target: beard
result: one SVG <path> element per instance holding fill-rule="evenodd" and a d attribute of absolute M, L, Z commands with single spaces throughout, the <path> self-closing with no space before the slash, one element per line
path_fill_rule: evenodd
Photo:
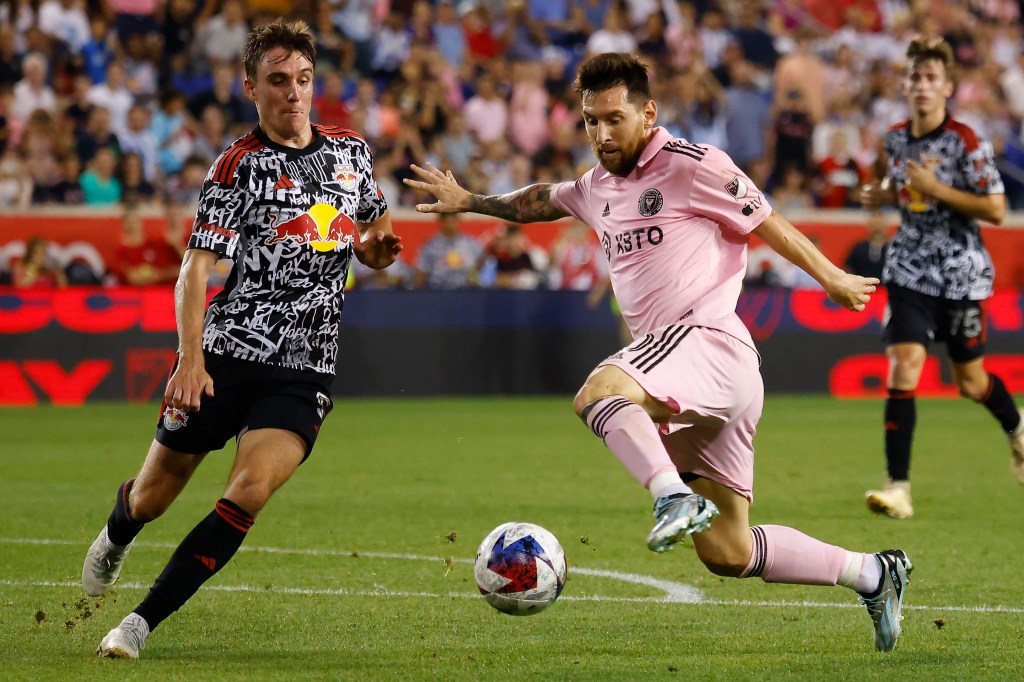
<path fill-rule="evenodd" d="M 630 149 L 621 147 L 614 153 L 609 154 L 601 151 L 598 145 L 592 141 L 592 149 L 599 163 L 605 170 L 614 175 L 622 177 L 628 176 L 635 167 L 643 150 L 643 145 L 637 144 L 634 148 Z"/>

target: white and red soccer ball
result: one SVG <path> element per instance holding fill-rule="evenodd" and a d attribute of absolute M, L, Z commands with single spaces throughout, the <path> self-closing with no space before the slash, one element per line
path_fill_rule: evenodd
<path fill-rule="evenodd" d="M 564 587 L 566 576 L 566 563 L 563 549 L 553 534 L 538 525 L 521 522 L 510 522 L 495 528 L 482 542 L 477 552 L 475 563 L 475 576 L 478 587 L 485 600 L 496 609 L 511 615 L 531 615 L 544 609 L 556 600 Z"/>

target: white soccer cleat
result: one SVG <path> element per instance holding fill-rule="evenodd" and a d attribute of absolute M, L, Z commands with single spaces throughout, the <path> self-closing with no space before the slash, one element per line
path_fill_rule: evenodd
<path fill-rule="evenodd" d="M 697 532 L 703 532 L 709 528 L 713 519 L 719 515 L 719 510 L 713 502 L 695 493 L 677 494 L 657 498 L 653 513 L 657 521 L 647 538 L 648 549 L 655 552 L 665 552 L 686 537 Z"/>
<path fill-rule="evenodd" d="M 865 501 L 868 508 L 876 514 L 884 514 L 895 519 L 905 519 L 913 516 L 913 509 L 909 481 L 894 481 L 889 479 L 886 486 L 881 490 L 867 490 Z"/>
<path fill-rule="evenodd" d="M 110 541 L 106 524 L 90 547 L 83 566 L 82 577 L 82 585 L 87 595 L 95 597 L 105 594 L 116 582 L 125 559 L 132 545 L 122 546 L 115 545 Z"/>
<path fill-rule="evenodd" d="M 101 657 L 131 660 L 139 659 L 140 651 L 145 647 L 145 641 L 150 632 L 148 624 L 142 617 L 135 613 L 131 613 L 115 628 L 110 631 L 103 639 L 97 649 L 96 654 Z"/>
<path fill-rule="evenodd" d="M 879 589 L 871 594 L 861 594 L 860 600 L 866 607 L 873 620 L 875 650 L 882 652 L 889 652 L 893 651 L 902 632 L 902 606 L 913 565 L 903 550 L 887 550 L 873 555 L 882 565 L 882 579 Z"/>
<path fill-rule="evenodd" d="M 1013 434 L 1010 435 L 1010 442 L 1012 454 L 1011 463 L 1011 471 L 1017 480 L 1019 484 L 1024 485 L 1024 410 L 1021 410 L 1021 423 Z"/>

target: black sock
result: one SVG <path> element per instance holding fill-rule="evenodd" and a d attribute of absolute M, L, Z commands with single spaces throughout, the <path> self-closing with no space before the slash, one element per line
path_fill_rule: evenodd
<path fill-rule="evenodd" d="M 221 499 L 211 513 L 195 527 L 176 549 L 164 570 L 155 582 L 147 596 L 134 611 L 147 621 L 151 631 L 178 609 L 211 577 L 230 560 L 241 544 L 254 521 L 253 517 L 229 500 Z"/>
<path fill-rule="evenodd" d="M 884 411 L 885 449 L 889 477 L 894 480 L 909 480 L 909 469 L 914 428 L 916 424 L 916 411 L 915 392 L 889 389 Z"/>
<path fill-rule="evenodd" d="M 988 392 L 980 401 L 999 422 L 1004 431 L 1009 434 L 1014 433 L 1021 423 L 1021 418 L 1013 399 L 1008 392 L 1002 380 L 996 375 L 989 373 L 990 382 Z"/>
<path fill-rule="evenodd" d="M 144 525 L 132 519 L 129 508 L 129 495 L 134 483 L 134 478 L 123 483 L 119 488 L 115 505 L 108 519 L 107 524 L 108 538 L 116 545 L 125 546 L 132 542 Z"/>

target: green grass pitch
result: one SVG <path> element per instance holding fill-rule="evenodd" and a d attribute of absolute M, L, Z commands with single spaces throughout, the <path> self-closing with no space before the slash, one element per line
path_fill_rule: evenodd
<path fill-rule="evenodd" d="M 862 493 L 881 482 L 881 402 L 839 401 L 821 397 L 769 397 L 757 439 L 757 473 L 752 522 L 785 524 L 853 550 L 905 547 L 915 564 L 900 647 L 890 656 L 873 652 L 870 619 L 849 590 L 721 579 L 705 572 L 688 545 L 662 556 L 647 552 L 644 539 L 651 523 L 649 497 L 572 413 L 567 398 L 339 401 L 311 458 L 271 501 L 233 561 L 150 637 L 140 662 L 101 660 L 92 655 L 101 637 L 138 603 L 177 543 L 221 495 L 233 450 L 210 455 L 174 507 L 142 533 L 114 592 L 101 599 L 85 599 L 78 582 L 84 553 L 109 512 L 117 485 L 136 471 L 152 436 L 157 407 L 124 405 L 0 410 L 0 621 L 1 679 L 30 680 L 562 680 L 1019 680 L 1024 674 L 1024 584 L 1020 572 L 1024 532 L 1024 490 L 1009 476 L 1007 442 L 987 412 L 965 401 L 920 400 L 913 472 L 916 516 L 903 523 L 869 516 Z M 540 615 L 520 619 L 498 613 L 477 596 L 470 563 L 481 539 L 495 526 L 514 519 L 539 523 L 560 537 L 569 561 L 569 580 L 560 600 Z M 699 591 L 700 603 L 671 601 L 689 590 Z"/>

